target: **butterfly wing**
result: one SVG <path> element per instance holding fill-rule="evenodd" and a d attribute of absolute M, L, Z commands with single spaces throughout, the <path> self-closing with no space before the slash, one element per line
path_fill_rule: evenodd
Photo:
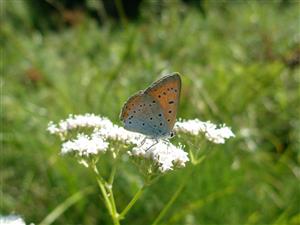
<path fill-rule="evenodd" d="M 168 127 L 161 108 L 157 101 L 153 99 L 153 97 L 141 91 L 129 98 L 123 107 L 120 115 L 120 119 L 124 122 L 125 129 L 135 132 L 138 132 L 148 136 L 156 138 L 165 135 L 169 133 Z"/>
<path fill-rule="evenodd" d="M 181 79 L 178 73 L 173 73 L 173 74 L 166 76 L 159 80 L 155 82 L 147 89 L 146 89 L 144 93 L 150 96 L 159 104 L 164 117 L 168 127 L 169 132 L 173 129 L 176 119 L 177 110 L 179 103 L 181 88 Z"/>

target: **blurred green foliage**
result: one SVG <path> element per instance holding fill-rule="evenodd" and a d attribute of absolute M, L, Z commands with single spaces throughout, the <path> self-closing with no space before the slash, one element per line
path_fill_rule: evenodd
<path fill-rule="evenodd" d="M 300 192 L 299 188 L 300 174 L 300 152 L 299 147 L 300 119 L 299 62 L 300 54 L 299 11 L 300 3 L 294 0 L 282 6 L 282 1 L 204 1 L 205 16 L 201 10 L 178 1 L 144 1 L 140 7 L 140 17 L 134 23 L 125 19 L 121 24 L 109 19 L 100 24 L 82 10 L 68 12 L 73 22 L 68 24 L 61 22 L 57 29 L 37 29 L 32 21 L 35 14 L 27 1 L 19 0 L 1 0 L 1 7 L 1 165 L 1 200 L 0 211 L 2 215 L 13 213 L 22 215 L 27 222 L 39 223 L 54 209 L 71 196 L 88 187 L 94 188 L 92 192 L 81 198 L 56 220 L 54 224 L 109 224 L 110 220 L 99 198 L 93 177 L 73 159 L 59 156 L 59 141 L 46 132 L 47 123 L 51 120 L 58 121 L 71 113 L 76 114 L 90 112 L 103 115 L 119 124 L 118 115 L 124 101 L 136 91 L 144 88 L 162 74 L 177 71 L 182 74 L 183 85 L 179 117 L 188 119 L 197 118 L 230 125 L 238 137 L 211 150 L 209 156 L 194 175 L 186 188 L 164 220 L 164 224 L 300 224 Z M 163 177 L 146 192 L 126 219 L 123 224 L 150 224 L 184 178 L 188 168 Z M 116 193 L 118 205 L 125 206 L 141 181 L 129 163 L 124 161 L 117 175 L 117 188 Z M 63 8 L 58 13 L 66 13 Z M 189 140 L 178 140 L 184 143 Z"/>

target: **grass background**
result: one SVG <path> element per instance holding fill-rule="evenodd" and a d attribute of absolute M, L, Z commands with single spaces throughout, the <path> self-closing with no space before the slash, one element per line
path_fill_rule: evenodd
<path fill-rule="evenodd" d="M 68 22 L 61 20 L 37 27 L 36 21 L 50 21 L 52 17 L 34 12 L 27 0 L 1 0 L 1 7 L 1 170 L 1 196 L 0 213 L 4 215 L 15 213 L 23 216 L 27 222 L 39 223 L 54 209 L 71 196 L 88 187 L 92 189 L 57 218 L 54 224 L 111 224 L 103 204 L 99 200 L 96 184 L 91 174 L 73 159 L 59 156 L 59 141 L 45 132 L 49 120 L 57 121 L 71 114 L 94 113 L 108 117 L 119 125 L 118 116 L 124 101 L 138 90 L 143 89 L 161 75 L 178 70 L 182 75 L 183 85 L 179 116 L 187 119 L 198 118 L 202 120 L 229 124 L 237 136 L 224 145 L 215 146 L 204 163 L 200 165 L 174 206 L 163 219 L 163 224 L 300 224 L 300 151 L 299 145 L 300 119 L 299 63 L 300 47 L 300 5 L 299 1 L 202 1 L 202 10 L 179 1 L 145 1 L 141 4 L 139 17 L 135 21 L 106 19 L 100 24 L 83 10 L 72 11 Z M 188 167 L 165 176 L 147 190 L 123 222 L 125 224 L 150 224 L 185 177 Z M 119 208 L 123 208 L 137 189 L 141 181 L 130 162 L 123 162 L 116 179 L 116 197 Z M 102 166 L 104 171 L 109 169 L 109 163 Z"/>

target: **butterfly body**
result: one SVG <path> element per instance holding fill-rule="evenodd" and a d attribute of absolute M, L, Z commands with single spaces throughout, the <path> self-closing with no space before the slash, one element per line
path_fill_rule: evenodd
<path fill-rule="evenodd" d="M 181 88 L 181 80 L 178 73 L 172 73 L 174 74 L 168 75 L 153 83 L 150 87 L 143 91 L 140 91 L 128 99 L 124 105 L 121 112 L 120 117 L 124 124 L 124 128 L 130 131 L 141 133 L 151 138 L 157 139 L 172 136 L 172 130 L 175 123 Z"/>

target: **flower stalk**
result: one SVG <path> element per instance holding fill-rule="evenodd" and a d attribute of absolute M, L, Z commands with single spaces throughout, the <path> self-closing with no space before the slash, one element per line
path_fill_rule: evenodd
<path fill-rule="evenodd" d="M 119 220 L 119 216 L 116 207 L 115 202 L 111 185 L 109 187 L 103 178 L 100 174 L 95 163 L 93 161 L 90 165 L 95 175 L 99 187 L 101 192 L 104 199 L 105 205 L 111 216 L 113 221 L 114 225 L 118 225 L 120 224 Z"/>
<path fill-rule="evenodd" d="M 126 215 L 136 202 L 139 199 L 143 192 L 146 186 L 144 184 L 136 193 L 132 199 L 129 203 L 121 213 L 120 215 L 120 219 L 124 219 Z"/>

